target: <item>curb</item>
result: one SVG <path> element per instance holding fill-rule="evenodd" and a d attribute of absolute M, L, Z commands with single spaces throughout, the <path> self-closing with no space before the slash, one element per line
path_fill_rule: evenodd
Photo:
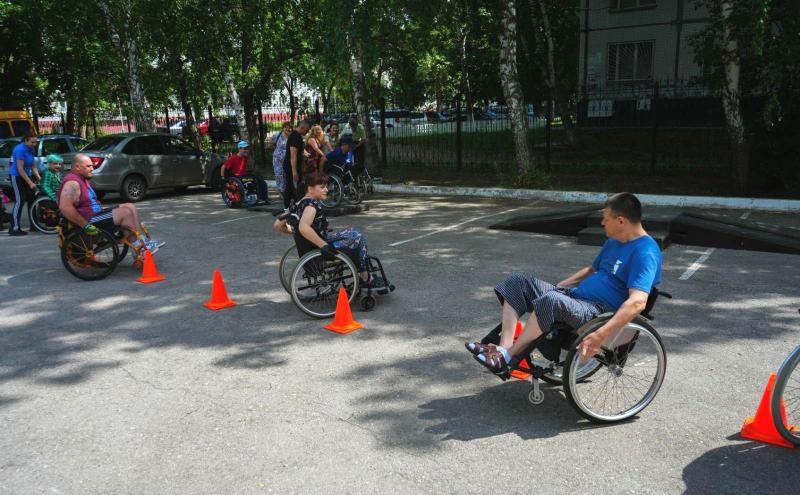
<path fill-rule="evenodd" d="M 467 196 L 508 199 L 532 199 L 559 202 L 592 203 L 603 203 L 610 194 L 606 193 L 573 191 L 553 191 L 526 189 L 483 188 L 460 187 L 418 186 L 375 184 L 374 188 L 376 192 L 422 195 Z M 648 206 L 698 207 L 785 212 L 800 212 L 800 200 L 766 199 L 756 198 L 689 196 L 644 194 L 637 194 L 640 200 Z"/>

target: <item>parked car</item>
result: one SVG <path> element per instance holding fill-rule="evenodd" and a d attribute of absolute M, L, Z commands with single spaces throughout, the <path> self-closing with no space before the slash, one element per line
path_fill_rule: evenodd
<path fill-rule="evenodd" d="M 198 123 L 197 124 L 197 128 L 198 132 L 201 137 L 207 134 L 209 129 L 209 123 L 207 119 L 205 119 Z"/>
<path fill-rule="evenodd" d="M 180 136 L 183 134 L 183 129 L 185 125 L 185 121 L 180 121 L 176 123 L 169 127 L 170 133 L 171 135 L 175 135 Z"/>
<path fill-rule="evenodd" d="M 0 138 L 17 137 L 21 137 L 30 130 L 33 129 L 33 122 L 29 113 L 21 110 L 19 111 L 0 111 Z"/>
<path fill-rule="evenodd" d="M 68 160 L 67 156 L 71 156 L 90 141 L 75 135 L 53 134 L 39 135 L 39 143 L 35 153 L 37 167 L 42 173 L 47 166 L 45 158 L 47 155 L 55 153 L 63 155 L 66 163 L 71 163 L 71 158 Z M 21 141 L 20 137 L 0 139 L 0 185 L 6 190 L 10 190 L 11 185 L 8 176 L 8 171 L 10 164 L 10 158 L 14 147 Z"/>
<path fill-rule="evenodd" d="M 427 124 L 428 122 L 427 118 L 424 113 L 420 112 L 410 112 L 410 123 L 413 125 L 420 125 Z"/>
<path fill-rule="evenodd" d="M 218 118 L 220 117 L 215 117 L 211 120 L 208 132 L 212 141 L 217 143 L 222 142 L 232 141 L 234 142 L 239 140 L 240 136 L 239 126 L 236 118 L 230 117 Z"/>
<path fill-rule="evenodd" d="M 224 158 L 218 154 L 202 152 L 183 139 L 173 136 L 155 133 L 125 133 L 104 136 L 86 145 L 81 151 L 89 156 L 93 163 L 94 171 L 92 186 L 98 193 L 119 192 L 124 200 L 134 202 L 142 200 L 149 189 L 164 188 L 183 188 L 193 185 L 204 184 L 209 187 L 219 188 L 220 168 L 224 162 Z M 64 155 L 65 161 L 64 169 L 69 170 L 74 154 Z"/>

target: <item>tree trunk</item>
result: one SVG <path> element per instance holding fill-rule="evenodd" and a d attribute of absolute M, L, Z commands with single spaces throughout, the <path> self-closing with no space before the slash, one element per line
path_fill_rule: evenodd
<path fill-rule="evenodd" d="M 363 65 L 363 52 L 357 44 L 352 35 L 355 18 L 355 8 L 350 15 L 350 23 L 351 29 L 348 30 L 346 37 L 349 54 L 349 63 L 354 83 L 354 92 L 356 111 L 360 121 L 364 127 L 367 140 L 366 144 L 365 159 L 365 166 L 372 171 L 375 176 L 382 176 L 381 162 L 378 158 L 378 150 L 376 138 L 373 130 L 368 107 L 369 102 L 367 85 Z"/>
<path fill-rule="evenodd" d="M 75 134 L 75 107 L 74 100 L 68 98 L 67 103 L 66 121 L 65 130 L 65 134 Z"/>
<path fill-rule="evenodd" d="M 189 90 L 183 63 L 177 58 L 175 64 L 178 80 L 178 96 L 185 119 L 184 133 L 186 138 L 190 141 L 194 143 L 197 148 L 201 147 L 199 135 L 197 129 L 192 106 L 189 100 Z"/>
<path fill-rule="evenodd" d="M 122 5 L 122 22 L 119 30 L 116 24 L 109 5 L 105 2 L 100 2 L 99 4 L 105 15 L 111 34 L 112 43 L 124 58 L 127 65 L 129 97 L 134 114 L 137 132 L 151 132 L 155 130 L 154 120 L 145 96 L 139 64 L 139 55 L 132 24 L 132 10 L 133 6 L 130 1 L 124 1 Z"/>
<path fill-rule="evenodd" d="M 560 93 L 557 86 L 557 80 L 554 61 L 555 55 L 554 44 L 548 11 L 544 0 L 538 0 L 539 10 L 541 17 L 541 25 L 542 31 L 546 44 L 546 67 L 544 72 L 547 84 L 550 91 L 548 102 L 548 106 L 555 104 L 561 114 L 565 106 L 560 103 Z M 566 137 L 569 144 L 573 146 L 578 142 L 570 116 L 563 111 L 562 120 Z M 537 25 L 535 14 L 535 6 L 537 0 L 529 0 L 530 11 L 533 25 Z M 553 111 L 549 113 L 553 116 Z"/>
<path fill-rule="evenodd" d="M 290 117 L 289 120 L 294 126 L 295 123 L 295 119 L 297 107 L 296 99 L 294 93 L 295 80 L 294 77 L 287 73 L 284 79 L 284 85 L 286 89 L 289 96 Z"/>
<path fill-rule="evenodd" d="M 229 104 L 234 111 L 239 129 L 241 139 L 248 140 L 247 127 L 244 114 L 244 110 L 241 104 L 238 93 L 236 89 L 234 81 L 230 71 L 226 70 L 225 75 L 225 81 L 228 94 Z"/>
<path fill-rule="evenodd" d="M 514 145 L 519 184 L 524 187 L 531 185 L 535 166 L 534 157 L 528 142 L 528 128 L 523 101 L 523 97 L 517 69 L 517 29 L 516 8 L 514 0 L 500 0 L 500 27 L 499 44 L 500 78 L 506 103 L 508 108 Z"/>
<path fill-rule="evenodd" d="M 735 29 L 730 20 L 734 6 L 732 0 L 720 0 L 720 7 L 723 23 L 723 40 L 724 50 L 722 57 L 724 72 L 724 84 L 722 94 L 722 100 L 726 121 L 726 126 L 732 153 L 733 174 L 738 192 L 744 192 L 747 185 L 749 166 L 748 148 L 746 138 L 740 98 L 740 65 L 739 42 Z"/>

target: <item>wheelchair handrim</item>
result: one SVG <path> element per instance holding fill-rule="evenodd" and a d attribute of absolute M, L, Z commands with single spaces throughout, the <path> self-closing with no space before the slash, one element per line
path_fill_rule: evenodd
<path fill-rule="evenodd" d="M 40 232 L 48 234 L 55 234 L 60 219 L 60 215 L 57 208 L 46 203 L 55 203 L 47 197 L 43 197 L 35 200 L 31 208 L 30 220 L 34 227 Z"/>
<path fill-rule="evenodd" d="M 632 323 L 625 326 L 615 337 L 615 340 L 626 331 L 637 331 L 636 336 L 630 343 L 619 345 L 618 350 L 627 346 L 631 350 L 616 362 L 603 363 L 590 380 L 581 380 L 577 372 L 583 363 L 579 353 L 571 351 L 572 360 L 568 359 L 568 392 L 571 401 L 587 419 L 599 422 L 614 422 L 627 419 L 637 414 L 650 404 L 657 394 L 663 382 L 666 366 L 666 355 L 659 337 L 654 331 L 636 323 Z"/>
<path fill-rule="evenodd" d="M 323 261 L 322 273 L 314 276 L 323 278 L 320 282 L 312 285 L 308 281 L 307 271 L 318 272 L 317 267 L 310 267 L 310 263 L 317 263 L 321 256 L 320 251 L 316 250 L 303 255 L 292 273 L 291 286 L 291 297 L 296 306 L 308 315 L 318 318 L 326 318 L 334 315 L 340 287 L 344 287 L 348 293 L 348 301 L 352 302 L 358 290 L 359 277 L 355 267 L 351 260 L 345 255 L 340 253 L 336 255 L 337 265 L 328 265 L 328 261 Z M 334 273 L 338 269 L 342 273 Z M 344 272 L 349 272 L 349 276 Z"/>
<path fill-rule="evenodd" d="M 774 424 L 778 432 L 787 440 L 795 445 L 800 446 L 800 424 L 800 347 L 798 347 L 787 358 L 779 369 L 771 400 L 771 410 Z M 795 425 L 795 429 L 789 429 L 786 425 Z"/>

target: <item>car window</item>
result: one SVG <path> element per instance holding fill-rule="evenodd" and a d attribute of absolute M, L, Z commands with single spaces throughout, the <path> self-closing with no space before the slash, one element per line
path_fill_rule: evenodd
<path fill-rule="evenodd" d="M 25 120 L 12 120 L 12 126 L 14 130 L 15 135 L 22 136 L 32 129 L 29 121 Z"/>
<path fill-rule="evenodd" d="M 46 156 L 53 153 L 60 154 L 64 153 L 68 153 L 71 151 L 68 143 L 66 139 L 62 138 L 57 138 L 55 139 L 46 139 L 41 142 L 41 156 Z"/>
<path fill-rule="evenodd" d="M 90 143 L 83 148 L 82 151 L 113 151 L 119 143 L 126 138 L 123 136 L 104 136 Z"/>
<path fill-rule="evenodd" d="M 16 143 L 10 142 L 0 143 L 0 158 L 10 158 L 11 154 Z"/>
<path fill-rule="evenodd" d="M 177 138 L 171 137 L 165 137 L 165 146 L 167 154 L 176 155 L 194 155 L 198 151 L 187 142 Z"/>
<path fill-rule="evenodd" d="M 5 121 L 1 122 L 0 123 L 0 138 L 4 138 L 12 136 L 11 132 L 11 128 L 9 123 Z"/>
<path fill-rule="evenodd" d="M 134 138 L 127 144 L 123 150 L 123 153 L 131 155 L 160 155 L 165 153 L 161 141 L 161 136 L 154 135 L 156 136 L 143 136 Z"/>
<path fill-rule="evenodd" d="M 89 141 L 87 140 L 82 139 L 78 138 L 69 138 L 69 140 L 71 144 L 75 151 L 81 150 L 81 149 L 89 143 Z"/>

